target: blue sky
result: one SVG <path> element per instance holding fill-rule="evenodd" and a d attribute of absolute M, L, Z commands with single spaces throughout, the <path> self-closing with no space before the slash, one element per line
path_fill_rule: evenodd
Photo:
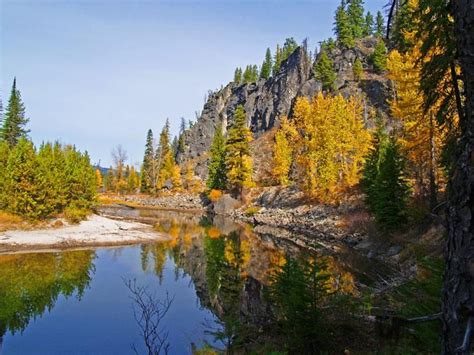
<path fill-rule="evenodd" d="M 201 111 L 206 92 L 224 85 L 232 79 L 234 67 L 261 62 L 267 47 L 273 48 L 287 37 L 293 36 L 299 42 L 308 36 L 312 49 L 320 41 L 332 35 L 333 14 L 340 0 L 286 1 L 215 1 L 91 0 L 0 0 L 0 94 L 5 107 L 14 75 L 21 91 L 30 121 L 31 136 L 37 144 L 44 140 L 59 140 L 65 143 L 74 143 L 79 149 L 89 151 L 92 161 L 107 166 L 111 163 L 110 152 L 115 145 L 120 144 L 127 150 L 132 164 L 140 163 L 143 153 L 146 133 L 149 127 L 158 134 L 168 116 L 174 133 L 178 131 L 180 117 L 194 120 L 195 111 Z M 366 8 L 374 13 L 385 5 L 386 0 L 366 0 Z"/>

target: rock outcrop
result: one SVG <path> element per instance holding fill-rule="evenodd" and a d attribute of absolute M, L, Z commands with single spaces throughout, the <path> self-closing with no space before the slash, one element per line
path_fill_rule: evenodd
<path fill-rule="evenodd" d="M 200 117 L 194 126 L 186 132 L 184 137 L 185 145 L 184 152 L 178 156 L 178 161 L 183 162 L 191 159 L 196 163 L 195 171 L 202 179 L 207 177 L 206 159 L 216 127 L 222 126 L 225 131 L 233 124 L 233 114 L 237 106 L 243 105 L 247 114 L 250 128 L 255 138 L 259 138 L 265 132 L 278 125 L 280 116 L 291 116 L 292 110 L 297 97 L 301 96 L 312 97 L 318 92 L 322 90 L 322 84 L 314 78 L 312 71 L 313 63 L 306 50 L 302 47 L 298 47 L 282 64 L 279 73 L 267 80 L 261 79 L 257 82 L 238 85 L 232 82 L 220 90 L 211 94 L 205 104 Z M 354 49 L 344 49 L 334 48 L 329 54 L 334 63 L 334 68 L 337 73 L 336 89 L 345 96 L 360 94 L 367 98 L 366 104 L 386 111 L 387 96 L 389 92 L 387 80 L 375 74 L 370 74 L 360 83 L 353 81 L 352 66 L 357 57 L 361 60 L 366 70 L 370 73 L 371 67 L 369 58 L 377 41 L 373 38 L 362 39 Z"/>

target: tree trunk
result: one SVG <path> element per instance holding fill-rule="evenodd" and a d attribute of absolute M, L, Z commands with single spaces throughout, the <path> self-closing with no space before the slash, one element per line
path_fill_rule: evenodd
<path fill-rule="evenodd" d="M 433 211 L 438 204 L 437 199 L 437 195 L 436 172 L 437 163 L 436 158 L 436 147 L 434 135 L 434 129 L 435 131 L 433 115 L 434 114 L 430 113 L 430 152 L 429 175 L 429 180 L 430 202 L 430 211 Z"/>
<path fill-rule="evenodd" d="M 446 250 L 446 268 L 443 295 L 443 353 L 448 354 L 468 354 L 471 347 L 468 341 L 464 341 L 467 325 L 472 323 L 474 315 L 474 238 L 473 234 L 474 184 L 474 148 L 474 124 L 473 120 L 474 100 L 473 94 L 474 86 L 474 0 L 452 0 L 451 4 L 455 22 L 455 34 L 461 70 L 461 77 L 464 83 L 465 105 L 464 116 L 460 122 L 460 135 L 459 147 L 456 157 L 456 165 L 450 180 L 449 189 L 449 198 L 447 214 L 448 222 L 448 238 Z"/>

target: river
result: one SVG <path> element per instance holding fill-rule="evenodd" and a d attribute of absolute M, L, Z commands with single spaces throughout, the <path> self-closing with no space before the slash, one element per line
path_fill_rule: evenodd
<path fill-rule="evenodd" d="M 160 323 L 162 334 L 168 333 L 170 354 L 190 354 L 193 347 L 200 348 L 207 344 L 222 349 L 236 337 L 228 331 L 232 319 L 263 328 L 271 310 L 265 291 L 273 274 L 283 265 L 288 257 L 300 258 L 307 255 L 324 258 L 329 276 L 328 287 L 350 295 L 360 294 L 376 282 L 384 267 L 351 251 L 341 249 L 337 254 L 323 249 L 311 251 L 271 234 L 255 232 L 252 227 L 221 218 L 212 219 L 198 214 L 140 209 L 109 209 L 104 212 L 154 224 L 156 229 L 170 236 L 170 241 L 122 247 L 73 250 L 58 252 L 0 254 L 0 325 L 2 354 L 131 354 L 134 346 L 138 353 L 147 353 L 136 318 L 137 306 L 126 283 L 132 281 L 159 300 L 165 299 L 167 293 L 172 300 L 169 310 Z"/>

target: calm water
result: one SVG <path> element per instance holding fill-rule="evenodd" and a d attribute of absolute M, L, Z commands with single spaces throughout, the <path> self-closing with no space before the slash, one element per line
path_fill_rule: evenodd
<path fill-rule="evenodd" d="M 162 300 L 167 293 L 175 298 L 161 325 L 169 333 L 170 354 L 190 354 L 193 344 L 199 348 L 205 343 L 222 348 L 224 344 L 216 339 L 231 316 L 242 317 L 256 324 L 264 322 L 269 310 L 264 291 L 270 274 L 285 262 L 286 255 L 297 255 L 303 251 L 298 247 L 267 234 L 258 234 L 248 226 L 240 226 L 224 219 L 211 220 L 195 215 L 184 215 L 172 212 L 142 211 L 117 211 L 154 224 L 157 229 L 170 235 L 172 240 L 166 242 L 118 248 L 101 248 L 93 250 L 80 250 L 57 253 L 36 253 L 0 255 L 0 334 L 3 334 L 1 354 L 72 354 L 76 353 L 113 354 L 131 354 L 133 345 L 143 354 L 145 349 L 133 311 L 134 306 L 130 292 L 124 284 L 125 280 L 136 280 L 137 285 L 144 286 Z M 351 253 L 343 253 L 337 257 L 326 255 L 332 286 L 348 293 L 357 293 L 362 285 L 369 283 L 376 278 L 374 264 Z"/>

